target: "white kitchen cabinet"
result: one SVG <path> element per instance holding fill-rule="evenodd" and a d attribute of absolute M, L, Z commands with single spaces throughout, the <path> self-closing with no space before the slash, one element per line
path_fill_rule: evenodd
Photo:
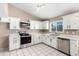
<path fill-rule="evenodd" d="M 37 43 L 36 36 L 35 35 L 31 35 L 34 37 L 32 38 L 33 44 L 35 44 Z"/>
<path fill-rule="evenodd" d="M 39 24 L 40 28 L 41 29 L 49 29 L 49 21 L 40 21 L 40 26 Z"/>
<path fill-rule="evenodd" d="M 53 36 L 49 36 L 47 40 L 47 44 L 52 47 L 57 48 L 57 37 Z"/>
<path fill-rule="evenodd" d="M 70 40 L 70 54 L 73 56 L 79 56 L 79 41 L 75 40 Z"/>
<path fill-rule="evenodd" d="M 30 29 L 39 29 L 39 22 L 34 20 L 30 20 Z"/>
<path fill-rule="evenodd" d="M 50 40 L 49 35 L 43 35 L 43 42 L 48 45 L 50 45 Z"/>
<path fill-rule="evenodd" d="M 42 42 L 46 44 L 48 44 L 48 36 L 46 35 L 42 35 Z"/>
<path fill-rule="evenodd" d="M 20 29 L 20 19 L 18 18 L 10 18 L 10 29 Z"/>
<path fill-rule="evenodd" d="M 10 23 L 10 21 L 9 17 L 1 17 L 1 21 L 0 22 L 9 23 Z"/>
<path fill-rule="evenodd" d="M 63 29 L 79 29 L 79 13 L 75 13 L 73 14 L 67 15 L 62 17 L 63 19 Z"/>
<path fill-rule="evenodd" d="M 42 41 L 42 35 L 38 35 L 39 43 L 43 42 Z"/>
<path fill-rule="evenodd" d="M 20 38 L 19 34 L 15 33 L 14 34 L 10 34 L 9 37 L 9 50 L 12 50 L 20 48 Z"/>
<path fill-rule="evenodd" d="M 51 41 L 49 37 L 48 35 L 47 38 L 47 43 L 50 47 Z"/>
<path fill-rule="evenodd" d="M 40 40 L 39 37 L 38 33 L 35 37 L 37 38 L 35 38 L 36 40 L 36 44 L 39 43 Z"/>
<path fill-rule="evenodd" d="M 49 22 L 47 21 L 40 21 L 30 20 L 30 29 L 49 29 Z"/>
<path fill-rule="evenodd" d="M 35 35 L 31 34 L 31 43 L 33 46 L 34 42 L 34 36 Z"/>
<path fill-rule="evenodd" d="M 32 34 L 32 45 L 35 44 L 37 44 L 41 42 L 41 38 L 40 35 L 36 34 L 38 35 L 34 34 Z"/>
<path fill-rule="evenodd" d="M 43 37 L 42 38 L 42 42 L 50 46 L 54 47 L 58 46 L 57 45 L 56 39 L 55 42 L 51 37 L 50 39 L 50 35 L 42 35 Z M 53 42 L 54 42 L 54 43 L 53 44 Z M 55 46 L 55 44 L 56 44 L 56 45 Z"/>
<path fill-rule="evenodd" d="M 49 29 L 49 21 L 44 21 L 43 26 L 44 24 L 44 29 Z"/>
<path fill-rule="evenodd" d="M 50 38 L 50 46 L 55 47 L 53 48 L 57 48 L 57 37 L 53 36 L 51 37 Z"/>

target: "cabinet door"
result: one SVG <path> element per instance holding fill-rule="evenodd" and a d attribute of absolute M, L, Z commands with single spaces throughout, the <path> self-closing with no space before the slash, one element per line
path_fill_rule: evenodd
<path fill-rule="evenodd" d="M 49 29 L 49 21 L 47 21 L 43 22 L 47 24 L 45 25 L 44 26 L 45 29 Z"/>
<path fill-rule="evenodd" d="M 20 48 L 20 39 L 18 38 L 17 37 L 15 41 L 14 39 L 14 45 L 15 43 L 14 48 L 16 49 Z"/>
<path fill-rule="evenodd" d="M 39 42 L 40 44 L 42 42 L 41 35 L 38 36 Z"/>
<path fill-rule="evenodd" d="M 16 21 L 16 29 L 20 29 L 20 19 L 18 18 L 17 17 L 15 23 Z"/>
<path fill-rule="evenodd" d="M 63 18 L 63 29 L 69 29 L 70 27 L 70 23 L 71 25 L 70 19 L 71 19 L 69 15 L 65 16 Z"/>
<path fill-rule="evenodd" d="M 79 20 L 79 15 L 78 17 L 79 13 L 74 13 L 76 14 L 66 15 L 68 16 L 63 16 L 63 28 L 66 29 L 79 29 L 79 22 L 78 24 Z"/>
<path fill-rule="evenodd" d="M 38 21 L 38 25 L 39 29 L 43 29 L 42 25 L 43 27 L 43 25 L 41 21 Z"/>
<path fill-rule="evenodd" d="M 31 41 L 32 45 L 36 43 L 35 40 L 36 42 L 35 38 L 35 35 L 32 35 L 32 43 Z"/>
<path fill-rule="evenodd" d="M 36 35 L 36 43 L 39 43 L 39 35 Z"/>
<path fill-rule="evenodd" d="M 36 44 L 37 40 L 36 42 L 36 38 L 34 34 L 33 37 L 33 43 Z"/>
<path fill-rule="evenodd" d="M 30 29 L 35 29 L 35 24 L 34 26 L 35 22 L 31 20 L 30 21 Z"/>
<path fill-rule="evenodd" d="M 48 36 L 47 35 L 43 35 L 43 42 L 46 44 L 48 44 Z"/>
<path fill-rule="evenodd" d="M 49 46 L 50 44 L 50 39 L 48 35 L 47 38 L 46 42 Z"/>
<path fill-rule="evenodd" d="M 19 36 L 15 37 L 17 36 L 10 36 L 9 41 L 9 50 L 12 50 L 20 48 L 20 37 Z"/>
<path fill-rule="evenodd" d="M 31 33 L 31 45 L 35 44 L 33 42 L 33 35 Z"/>
<path fill-rule="evenodd" d="M 79 55 L 78 48 L 79 50 L 78 45 L 78 41 L 74 40 L 71 40 L 70 43 L 70 54 L 73 56 L 78 56 Z"/>
<path fill-rule="evenodd" d="M 51 37 L 51 46 L 55 48 L 57 48 L 57 38 L 55 37 Z"/>
<path fill-rule="evenodd" d="M 39 22 L 34 20 L 30 20 L 30 29 L 39 29 Z"/>
<path fill-rule="evenodd" d="M 11 18 L 10 21 L 11 19 L 10 24 L 10 29 L 20 29 L 20 19 L 18 18 Z"/>
<path fill-rule="evenodd" d="M 42 21 L 44 22 L 41 21 L 40 25 L 41 29 L 49 29 L 49 22 L 47 21 Z"/>
<path fill-rule="evenodd" d="M 1 17 L 1 22 L 9 23 L 10 21 L 9 17 Z"/>
<path fill-rule="evenodd" d="M 39 21 L 35 21 L 35 29 L 39 29 Z"/>
<path fill-rule="evenodd" d="M 34 33 L 33 37 L 33 41 L 32 39 L 33 43 L 34 44 L 40 43 L 39 42 L 38 35 L 35 35 Z"/>
<path fill-rule="evenodd" d="M 71 23 L 71 29 L 79 29 L 79 17 L 73 15 L 71 21 L 70 19 Z"/>
<path fill-rule="evenodd" d="M 13 38 L 9 38 L 9 50 L 14 50 L 15 48 L 14 41 L 13 43 Z"/>
<path fill-rule="evenodd" d="M 46 39 L 45 35 L 42 35 L 41 38 L 43 43 L 45 43 L 45 39 Z"/>

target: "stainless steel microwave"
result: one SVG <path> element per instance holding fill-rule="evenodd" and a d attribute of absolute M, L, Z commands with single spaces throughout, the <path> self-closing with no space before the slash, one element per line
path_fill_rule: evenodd
<path fill-rule="evenodd" d="M 20 27 L 23 28 L 29 28 L 30 27 L 30 23 L 22 22 L 20 22 Z"/>

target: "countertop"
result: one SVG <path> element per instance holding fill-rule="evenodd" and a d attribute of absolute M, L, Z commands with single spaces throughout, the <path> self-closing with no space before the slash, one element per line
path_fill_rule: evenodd
<path fill-rule="evenodd" d="M 72 40 L 79 40 L 79 36 L 77 35 L 60 35 L 56 37 L 66 38 Z"/>

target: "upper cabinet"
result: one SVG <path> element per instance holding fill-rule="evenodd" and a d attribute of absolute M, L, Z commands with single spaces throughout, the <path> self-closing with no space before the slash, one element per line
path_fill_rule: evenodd
<path fill-rule="evenodd" d="M 0 22 L 9 23 L 10 21 L 9 17 L 1 17 L 0 20 Z"/>
<path fill-rule="evenodd" d="M 30 20 L 30 29 L 38 29 L 39 27 L 38 22 L 33 20 Z"/>
<path fill-rule="evenodd" d="M 12 29 L 20 29 L 20 19 L 15 17 L 1 17 L 0 20 L 0 22 L 7 23 L 9 23 L 9 28 Z"/>
<path fill-rule="evenodd" d="M 79 12 L 77 13 L 76 13 L 65 16 L 61 17 L 63 18 L 63 29 L 79 29 Z"/>
<path fill-rule="evenodd" d="M 40 28 L 38 29 L 49 29 L 49 21 L 40 21 L 40 25 L 39 23 Z"/>
<path fill-rule="evenodd" d="M 30 20 L 30 29 L 49 29 L 49 21 L 40 21 Z"/>
<path fill-rule="evenodd" d="M 12 17 L 11 19 L 10 17 L 10 29 L 20 29 L 20 20 L 21 19 Z"/>

